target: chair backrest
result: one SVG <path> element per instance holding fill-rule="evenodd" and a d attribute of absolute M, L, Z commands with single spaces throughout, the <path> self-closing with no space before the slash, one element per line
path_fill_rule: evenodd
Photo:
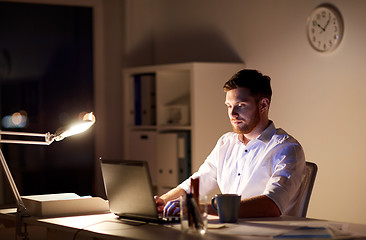
<path fill-rule="evenodd" d="M 300 192 L 298 197 L 298 201 L 294 207 L 291 209 L 293 209 L 291 215 L 302 217 L 306 217 L 310 199 L 312 192 L 318 168 L 316 164 L 311 162 L 306 162 L 305 172 L 305 176 L 302 183 L 300 187 Z"/>

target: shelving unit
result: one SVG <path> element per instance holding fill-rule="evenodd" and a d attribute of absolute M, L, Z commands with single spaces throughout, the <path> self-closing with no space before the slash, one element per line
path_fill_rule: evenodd
<path fill-rule="evenodd" d="M 194 62 L 187 63 L 147 66 L 123 69 L 124 93 L 124 125 L 123 129 L 124 141 L 124 155 L 126 159 L 148 161 L 153 182 L 161 191 L 176 186 L 182 179 L 179 158 L 188 158 L 191 167 L 187 175 L 197 170 L 215 145 L 219 137 L 224 133 L 231 130 L 224 103 L 225 94 L 221 86 L 234 74 L 245 67 L 243 63 L 213 63 Z M 150 76 L 154 76 L 153 103 L 149 111 L 154 111 L 150 115 L 156 116 L 156 121 L 151 121 L 152 124 L 142 124 L 136 120 L 136 114 L 142 114 L 140 108 L 135 101 L 147 101 L 135 98 L 140 94 L 136 90 L 136 79 L 146 74 Z M 143 87 L 142 83 L 139 91 L 144 92 Z M 185 141 L 181 138 L 185 134 Z M 146 94 L 142 96 L 138 96 L 146 98 Z"/>

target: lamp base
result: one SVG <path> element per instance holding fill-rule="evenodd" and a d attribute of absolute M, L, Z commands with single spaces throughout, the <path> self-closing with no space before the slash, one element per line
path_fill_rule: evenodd
<path fill-rule="evenodd" d="M 74 193 L 62 193 L 58 194 L 35 195 L 29 196 L 21 196 L 28 213 L 34 217 L 40 217 L 44 218 L 51 217 L 58 217 L 78 215 L 98 214 L 110 212 L 108 202 L 103 199 L 99 197 L 81 197 Z"/>

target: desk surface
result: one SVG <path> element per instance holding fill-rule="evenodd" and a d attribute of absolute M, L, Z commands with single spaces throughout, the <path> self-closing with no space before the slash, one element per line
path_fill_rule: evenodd
<path fill-rule="evenodd" d="M 72 234 L 73 238 L 80 237 L 88 237 L 102 239 L 147 239 L 171 239 L 180 240 L 209 239 L 216 240 L 225 238 L 226 239 L 271 239 L 277 235 L 289 232 L 304 226 L 316 228 L 323 227 L 332 232 L 334 239 L 341 239 L 359 237 L 364 237 L 366 240 L 366 225 L 344 223 L 306 218 L 290 217 L 269 218 L 261 219 L 241 219 L 237 224 L 219 224 L 217 217 L 211 216 L 209 219 L 209 227 L 207 232 L 204 237 L 197 235 L 181 233 L 179 224 L 162 225 L 126 222 L 119 220 L 113 213 L 108 214 L 88 215 L 80 216 L 49 218 L 40 219 L 32 217 L 25 218 L 24 221 L 29 224 Z M 15 220 L 14 209 L 8 209 L 6 210 L 0 210 L 0 217 Z M 308 231 L 309 237 L 314 232 Z"/>

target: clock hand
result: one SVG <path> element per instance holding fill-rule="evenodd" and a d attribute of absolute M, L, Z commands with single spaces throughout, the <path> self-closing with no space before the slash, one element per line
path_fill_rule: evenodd
<path fill-rule="evenodd" d="M 317 25 L 315 26 L 317 26 L 323 31 L 325 31 L 325 28 L 324 28 L 316 21 L 313 22 Z"/>
<path fill-rule="evenodd" d="M 321 30 L 325 32 L 325 28 L 324 28 L 321 26 L 319 25 L 321 24 L 317 24 L 319 28 L 323 29 Z"/>
<path fill-rule="evenodd" d="M 324 31 L 325 31 L 330 21 L 330 18 L 329 18 L 325 26 L 324 27 Z"/>

